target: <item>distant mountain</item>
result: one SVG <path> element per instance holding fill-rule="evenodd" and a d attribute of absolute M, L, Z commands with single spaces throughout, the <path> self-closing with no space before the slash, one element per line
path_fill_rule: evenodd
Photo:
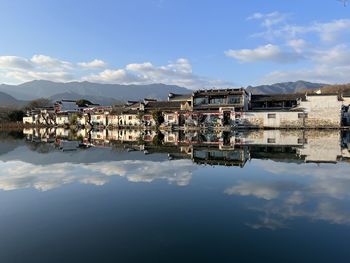
<path fill-rule="evenodd" d="M 73 82 L 63 83 L 41 80 L 36 80 L 17 85 L 6 85 L 4 84 L 0 85 L 0 91 L 7 93 L 10 95 L 22 100 L 30 100 L 42 97 L 56 97 L 70 95 L 79 95 L 79 98 L 85 98 L 94 97 L 114 99 L 119 101 L 136 100 L 147 98 L 166 99 L 169 92 L 178 93 L 188 93 L 192 92 L 188 89 L 174 85 L 157 84 L 139 85 L 102 84 L 87 82 Z"/>
<path fill-rule="evenodd" d="M 85 95 L 83 96 L 77 93 L 71 92 L 66 92 L 64 93 L 60 93 L 49 97 L 50 100 L 52 101 L 56 101 L 66 99 L 77 100 L 81 99 L 85 99 L 97 104 L 102 105 L 108 105 L 121 104 L 126 102 L 127 101 L 122 101 L 112 98 L 97 96 Z"/>
<path fill-rule="evenodd" d="M 0 108 L 1 106 L 14 107 L 18 107 L 23 106 L 28 102 L 24 101 L 21 101 L 16 99 L 12 96 L 6 93 L 2 92 L 0 92 Z"/>
<path fill-rule="evenodd" d="M 288 82 L 278 83 L 270 85 L 266 85 L 254 86 L 256 87 L 249 86 L 247 87 L 247 91 L 251 92 L 253 94 L 279 94 L 294 93 L 301 92 L 309 90 L 313 90 L 321 88 L 327 86 L 327 84 L 317 83 L 313 83 L 305 81 L 301 81 L 292 82 Z"/>

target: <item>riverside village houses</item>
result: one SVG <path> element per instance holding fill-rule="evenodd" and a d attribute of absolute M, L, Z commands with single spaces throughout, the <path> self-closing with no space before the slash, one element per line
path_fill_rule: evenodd
<path fill-rule="evenodd" d="M 88 127 L 126 128 L 135 127 L 143 129 L 161 128 L 166 129 L 194 129 L 211 128 L 215 129 L 236 128 L 278 128 L 282 129 L 325 128 L 341 128 L 350 124 L 349 106 L 350 102 L 350 94 L 333 94 L 311 93 L 262 95 L 252 95 L 243 88 L 237 89 L 221 89 L 199 90 L 195 91 L 190 94 L 178 94 L 170 93 L 167 101 L 160 101 L 153 99 L 145 99 L 141 101 L 129 101 L 123 105 L 104 106 L 93 104 L 79 104 L 73 100 L 66 100 L 56 101 L 52 107 L 39 108 L 28 111 L 23 119 L 24 124 L 31 125 L 57 127 L 69 126 Z"/>

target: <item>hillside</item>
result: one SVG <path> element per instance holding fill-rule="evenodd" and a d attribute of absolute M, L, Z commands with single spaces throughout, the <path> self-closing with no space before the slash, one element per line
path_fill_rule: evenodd
<path fill-rule="evenodd" d="M 4 92 L 18 99 L 25 100 L 30 100 L 42 97 L 50 97 L 59 94 L 68 94 L 66 93 L 78 94 L 82 97 L 92 96 L 104 98 L 115 99 L 120 101 L 135 100 L 146 98 L 166 99 L 169 92 L 178 93 L 187 93 L 192 92 L 185 88 L 174 85 L 157 84 L 141 85 L 104 84 L 87 82 L 73 82 L 63 83 L 41 80 L 36 80 L 17 85 L 6 85 L 4 84 L 0 85 L 0 91 Z"/>
<path fill-rule="evenodd" d="M 72 92 L 67 92 L 63 93 L 59 93 L 49 97 L 50 100 L 52 101 L 56 101 L 64 99 L 77 100 L 81 99 L 85 99 L 97 104 L 104 105 L 108 105 L 121 104 L 126 102 L 127 101 L 122 101 L 112 98 L 105 97 L 99 96 L 84 95 L 83 97 L 82 95 Z"/>
<path fill-rule="evenodd" d="M 322 87 L 327 86 L 327 84 L 317 83 L 313 83 L 305 81 L 301 81 L 291 82 L 278 83 L 270 85 L 266 85 L 254 86 L 256 87 L 249 86 L 247 87 L 247 91 L 251 92 L 253 94 L 281 94 L 296 93 L 305 91 L 318 89 Z"/>
<path fill-rule="evenodd" d="M 25 101 L 21 101 L 16 99 L 12 96 L 6 93 L 2 92 L 0 92 L 0 106 L 3 107 L 19 107 L 25 105 L 26 103 Z"/>
<path fill-rule="evenodd" d="M 345 94 L 349 95 L 350 93 L 350 83 L 346 84 L 339 84 L 331 85 L 324 87 L 320 89 L 322 93 L 336 93 L 343 92 Z"/>

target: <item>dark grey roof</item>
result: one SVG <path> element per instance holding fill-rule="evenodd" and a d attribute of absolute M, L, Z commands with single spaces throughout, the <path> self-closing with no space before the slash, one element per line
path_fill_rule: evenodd
<path fill-rule="evenodd" d="M 236 89 L 216 89 L 204 90 L 200 90 L 194 91 L 194 93 L 193 94 L 197 96 L 204 95 L 237 95 L 247 93 L 247 91 L 243 88 L 238 88 Z"/>
<path fill-rule="evenodd" d="M 305 94 L 300 94 L 273 94 L 255 95 L 251 95 L 251 101 L 252 103 L 257 102 L 277 101 L 287 101 L 300 99 L 305 100 L 306 97 Z"/>
<path fill-rule="evenodd" d="M 145 104 L 145 109 L 165 109 L 163 110 L 170 109 L 175 109 L 173 110 L 180 109 L 181 107 L 181 102 L 179 101 L 151 101 Z"/>
<path fill-rule="evenodd" d="M 169 97 L 168 95 L 169 101 L 176 100 L 187 100 L 191 98 L 192 96 L 192 94 L 181 94 L 169 93 Z"/>

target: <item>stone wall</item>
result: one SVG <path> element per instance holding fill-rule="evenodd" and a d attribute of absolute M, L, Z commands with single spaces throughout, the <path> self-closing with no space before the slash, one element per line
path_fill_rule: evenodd
<path fill-rule="evenodd" d="M 305 128 L 341 128 L 341 117 L 342 101 L 339 101 L 337 95 L 320 95 L 318 96 L 307 96 L 307 101 L 303 101 L 300 103 L 300 107 L 305 109 L 305 112 L 309 115 L 305 120 Z"/>
<path fill-rule="evenodd" d="M 302 112 L 280 112 L 276 111 L 272 112 L 267 111 L 265 112 L 246 112 L 242 117 L 242 125 L 255 128 L 304 128 L 304 122 L 303 118 L 300 118 L 299 115 Z"/>

